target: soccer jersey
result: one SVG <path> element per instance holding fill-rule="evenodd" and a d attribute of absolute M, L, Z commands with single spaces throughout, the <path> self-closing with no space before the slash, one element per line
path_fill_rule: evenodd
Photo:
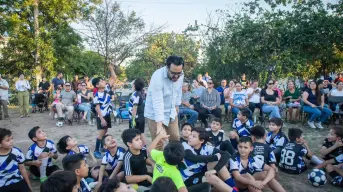
<path fill-rule="evenodd" d="M 286 136 L 283 132 L 280 131 L 279 133 L 274 136 L 273 133 L 274 132 L 269 132 L 266 139 L 266 143 L 273 149 L 271 150 L 275 150 L 278 147 L 284 147 L 285 145 L 288 141 L 287 137 Z"/>
<path fill-rule="evenodd" d="M 224 140 L 224 130 L 220 130 L 216 133 L 212 132 L 211 128 L 206 128 L 206 130 L 209 136 L 209 142 L 215 147 L 219 149 L 219 148 L 221 144 Z"/>
<path fill-rule="evenodd" d="M 243 123 L 237 118 L 235 120 L 234 118 L 233 124 L 232 126 L 234 130 L 236 130 L 240 138 L 241 137 L 246 136 L 250 136 L 251 134 L 250 135 L 250 130 L 254 125 L 253 121 L 249 119 L 248 120 L 247 122 Z"/>
<path fill-rule="evenodd" d="M 237 154 L 237 155 L 229 160 L 230 169 L 230 173 L 232 173 L 234 171 L 239 171 L 240 174 L 244 174 L 249 173 L 252 175 L 257 172 L 260 172 L 264 170 L 264 167 L 265 163 L 257 157 L 255 156 L 253 157 L 249 156 L 248 161 L 247 167 L 244 167 L 242 164 L 241 159 L 238 153 Z"/>
<path fill-rule="evenodd" d="M 123 161 L 124 156 L 125 152 L 125 149 L 121 148 L 122 147 L 117 147 L 117 150 L 113 157 L 112 154 L 108 151 L 107 151 L 102 159 L 102 163 L 101 164 L 105 166 L 110 165 L 112 170 L 114 170 L 117 165 L 118 165 L 119 161 Z"/>
<path fill-rule="evenodd" d="M 50 140 L 46 140 L 46 145 L 43 147 L 42 148 L 40 147 L 35 143 L 30 146 L 26 155 L 26 161 L 33 161 L 38 160 L 38 158 L 45 148 L 45 151 L 50 152 L 54 154 L 57 154 L 57 152 L 56 148 L 54 144 L 55 143 Z M 52 158 L 50 157 L 49 156 L 47 167 L 53 166 L 52 162 Z"/>
<path fill-rule="evenodd" d="M 178 170 L 177 166 L 173 165 L 169 165 L 166 161 L 162 151 L 160 151 L 153 149 L 151 152 L 151 156 L 154 161 L 155 161 L 155 165 L 153 174 L 153 178 L 152 182 L 153 182 L 158 178 L 163 176 L 165 177 L 169 177 L 173 182 L 176 185 L 177 189 L 181 189 L 180 188 L 185 186 L 181 175 L 179 170 Z"/>
<path fill-rule="evenodd" d="M 129 115 L 131 120 L 132 118 L 132 111 L 134 106 L 137 106 L 137 111 L 135 119 L 136 118 L 144 118 L 144 109 L 145 105 L 144 104 L 144 100 L 142 94 L 142 92 L 136 91 L 131 95 L 129 102 Z"/>
<path fill-rule="evenodd" d="M 100 105 L 100 108 L 102 116 L 105 116 L 110 115 L 111 111 L 112 112 L 111 98 L 109 94 L 105 92 L 97 92 L 96 91 L 95 96 L 93 101 L 94 105 Z"/>
<path fill-rule="evenodd" d="M 307 168 L 303 159 L 307 154 L 308 152 L 305 147 L 304 147 L 300 144 L 295 143 L 293 142 L 288 142 L 284 147 L 281 152 L 280 160 L 279 165 L 280 169 L 285 172 L 294 174 L 298 174 L 302 172 Z"/>
<path fill-rule="evenodd" d="M 343 154 L 340 155 L 336 157 L 335 156 L 335 161 L 338 163 L 343 163 Z"/>
<path fill-rule="evenodd" d="M 339 147 L 330 152 L 329 154 L 325 155 L 326 156 L 322 159 L 327 160 L 328 160 L 336 157 L 342 154 L 343 154 L 343 146 L 341 147 Z M 334 142 L 329 142 L 328 139 L 325 139 L 323 145 L 321 146 L 328 148 L 332 147 L 334 144 Z"/>
<path fill-rule="evenodd" d="M 269 146 L 269 145 L 262 143 L 256 142 L 253 144 L 253 148 L 252 155 L 258 158 L 265 163 L 269 165 L 272 164 L 276 164 L 276 160 L 275 155 L 273 151 Z"/>
<path fill-rule="evenodd" d="M 19 164 L 23 164 L 25 160 L 25 158 L 21 150 L 15 147 L 13 147 L 8 155 L 0 155 L 0 188 L 5 187 L 19 182 L 24 179 L 21 175 L 19 168 Z"/>
<path fill-rule="evenodd" d="M 147 173 L 146 161 L 147 157 L 147 153 L 145 148 L 143 148 L 142 150 L 141 148 L 140 154 L 136 155 L 131 153 L 128 149 L 124 155 L 124 172 L 125 176 L 136 175 L 146 175 Z"/>
<path fill-rule="evenodd" d="M 85 157 L 88 156 L 89 152 L 89 148 L 87 146 L 83 145 L 78 145 L 79 153 L 83 154 Z M 72 155 L 77 153 L 75 152 L 71 150 L 70 150 L 67 155 Z"/>
<path fill-rule="evenodd" d="M 78 190 L 78 192 L 91 192 L 91 188 L 89 186 L 87 182 L 83 177 L 80 182 L 80 186 Z"/>

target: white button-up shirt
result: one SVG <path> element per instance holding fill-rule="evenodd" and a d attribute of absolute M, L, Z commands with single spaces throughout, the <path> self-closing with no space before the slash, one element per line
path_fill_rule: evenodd
<path fill-rule="evenodd" d="M 18 80 L 16 83 L 16 90 L 22 92 L 22 91 L 26 91 L 30 89 L 31 89 L 29 82 L 26 80 Z"/>
<path fill-rule="evenodd" d="M 3 79 L 1 79 L 0 82 L 0 86 L 8 88 L 6 89 L 1 89 L 0 87 L 0 100 L 8 100 L 8 91 L 9 85 L 7 81 Z"/>
<path fill-rule="evenodd" d="M 155 71 L 152 76 L 150 81 L 150 85 L 148 89 L 147 95 L 144 112 L 144 117 L 148 118 L 157 122 L 161 122 L 162 121 L 164 125 L 169 126 L 170 119 L 175 120 L 177 114 L 175 106 L 181 105 L 182 90 L 182 86 L 184 78 L 184 74 L 175 82 L 171 81 L 168 77 L 168 70 L 166 66 Z"/>

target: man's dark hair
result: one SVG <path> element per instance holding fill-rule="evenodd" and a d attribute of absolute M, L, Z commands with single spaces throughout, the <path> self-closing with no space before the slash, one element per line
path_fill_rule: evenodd
<path fill-rule="evenodd" d="M 281 126 L 282 129 L 283 122 L 281 118 L 274 117 L 270 119 L 269 122 L 272 123 L 273 123 L 277 126 Z"/>
<path fill-rule="evenodd" d="M 182 124 L 181 129 L 181 130 L 186 126 L 190 126 L 192 131 L 193 127 L 190 123 L 185 122 L 187 123 Z"/>
<path fill-rule="evenodd" d="M 102 184 L 98 190 L 98 192 L 112 192 L 117 190 L 120 186 L 120 182 L 118 178 L 116 177 L 112 179 L 109 179 Z"/>
<path fill-rule="evenodd" d="M 41 184 L 40 188 L 40 192 L 72 192 L 74 187 L 77 185 L 77 177 L 75 173 L 70 171 L 56 171 L 51 175 Z"/>
<path fill-rule="evenodd" d="M 141 132 L 137 129 L 127 129 L 123 131 L 122 135 L 122 139 L 125 145 L 128 147 L 127 143 L 130 142 L 128 143 L 132 143 L 132 141 L 136 136 L 141 135 Z"/>
<path fill-rule="evenodd" d="M 62 161 L 63 169 L 67 171 L 71 171 L 74 172 L 75 170 L 80 168 L 82 160 L 84 160 L 84 155 L 81 153 L 75 153 L 77 154 L 68 155 L 64 157 Z"/>
<path fill-rule="evenodd" d="M 157 178 L 151 187 L 150 192 L 162 192 L 160 191 L 167 192 L 176 192 L 178 191 L 175 184 L 174 183 L 169 177 L 162 177 L 164 176 Z"/>
<path fill-rule="evenodd" d="M 185 155 L 185 151 L 183 146 L 180 142 L 176 141 L 172 142 L 169 142 L 166 146 L 163 151 L 163 154 L 167 163 L 170 165 L 178 165 L 183 159 Z"/>
<path fill-rule="evenodd" d="M 290 128 L 288 132 L 288 136 L 290 141 L 293 142 L 295 142 L 297 138 L 300 138 L 303 132 L 303 131 L 297 128 Z"/>
<path fill-rule="evenodd" d="M 145 84 L 143 79 L 141 78 L 137 78 L 134 82 L 134 86 L 136 91 L 141 91 L 144 87 Z"/>
<path fill-rule="evenodd" d="M 172 63 L 173 64 L 177 66 L 181 66 L 180 65 L 184 66 L 184 59 L 182 57 L 176 56 L 169 56 L 166 60 L 166 65 L 169 69 Z"/>
<path fill-rule="evenodd" d="M 33 138 L 36 137 L 36 133 L 39 128 L 40 130 L 40 127 L 38 126 L 36 126 L 32 128 L 28 133 L 28 136 L 33 142 Z"/>
<path fill-rule="evenodd" d="M 265 127 L 263 127 L 259 125 L 255 126 L 250 130 L 251 135 L 255 137 L 257 139 L 263 139 L 265 135 L 265 131 L 266 132 L 264 128 Z"/>
<path fill-rule="evenodd" d="M 192 130 L 192 131 L 197 132 L 199 135 L 199 140 L 203 140 L 204 141 L 203 144 L 206 144 L 208 142 L 209 138 L 209 136 L 207 132 L 204 128 L 195 128 L 193 129 Z"/>
<path fill-rule="evenodd" d="M 57 71 L 57 76 L 63 73 L 60 71 L 58 73 Z"/>
<path fill-rule="evenodd" d="M 221 126 L 222 124 L 222 120 L 219 118 L 215 117 L 212 121 L 213 122 L 218 122 Z"/>
<path fill-rule="evenodd" d="M 239 142 L 237 143 L 250 143 L 252 146 L 252 139 L 251 138 L 247 136 L 244 136 L 239 138 Z"/>
<path fill-rule="evenodd" d="M 10 136 L 9 137 L 13 134 L 12 133 L 9 129 L 4 128 L 0 128 L 0 143 L 3 141 L 6 136 Z"/>
<path fill-rule="evenodd" d="M 102 141 L 103 146 L 105 146 L 105 140 L 108 136 L 112 136 L 113 138 L 113 136 L 109 134 L 105 134 L 107 135 L 103 136 Z"/>
<path fill-rule="evenodd" d="M 71 137 L 68 135 L 64 136 L 58 141 L 58 142 L 56 146 L 59 153 L 63 154 L 67 154 L 70 150 L 68 150 L 66 149 L 67 145 L 67 140 Z"/>
<path fill-rule="evenodd" d="M 242 116 L 245 116 L 246 118 L 250 118 L 249 117 L 251 114 L 250 110 L 248 108 L 244 108 L 240 110 Z"/>

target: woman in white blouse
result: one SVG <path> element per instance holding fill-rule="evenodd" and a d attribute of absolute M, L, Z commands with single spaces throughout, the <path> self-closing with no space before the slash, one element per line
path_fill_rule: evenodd
<path fill-rule="evenodd" d="M 15 86 L 18 93 L 18 98 L 20 114 L 21 116 L 19 117 L 23 118 L 24 116 L 29 117 L 29 91 L 27 91 L 31 89 L 30 85 L 28 81 L 24 79 L 24 75 L 22 74 L 20 74 L 19 79 L 16 83 Z"/>

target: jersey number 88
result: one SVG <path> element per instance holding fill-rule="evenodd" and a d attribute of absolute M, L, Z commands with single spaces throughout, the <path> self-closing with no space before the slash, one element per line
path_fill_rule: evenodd
<path fill-rule="evenodd" d="M 295 152 L 293 151 L 283 149 L 281 153 L 281 156 L 280 163 L 285 164 L 291 166 L 292 166 L 294 162 Z"/>

